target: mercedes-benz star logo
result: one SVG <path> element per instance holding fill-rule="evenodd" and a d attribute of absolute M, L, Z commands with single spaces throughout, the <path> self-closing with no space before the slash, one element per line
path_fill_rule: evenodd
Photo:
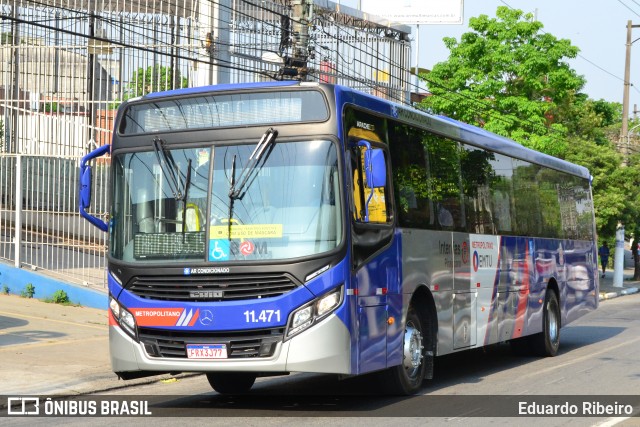
<path fill-rule="evenodd" d="M 206 326 L 210 325 L 213 321 L 213 315 L 211 311 L 209 310 L 203 310 L 200 315 L 199 320 L 202 325 Z"/>

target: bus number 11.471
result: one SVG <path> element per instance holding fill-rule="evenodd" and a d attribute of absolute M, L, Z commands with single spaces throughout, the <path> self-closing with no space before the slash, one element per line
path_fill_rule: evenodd
<path fill-rule="evenodd" d="M 245 315 L 245 319 L 247 323 L 268 323 L 272 321 L 272 319 L 277 322 L 279 322 L 281 318 L 280 310 L 261 310 L 258 315 L 255 310 L 248 310 L 243 313 Z"/>

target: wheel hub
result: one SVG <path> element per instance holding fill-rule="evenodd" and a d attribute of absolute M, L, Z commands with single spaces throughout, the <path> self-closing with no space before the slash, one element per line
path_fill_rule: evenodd
<path fill-rule="evenodd" d="M 423 340 L 421 332 L 410 321 L 405 328 L 403 351 L 404 355 L 404 367 L 407 372 L 407 374 L 410 378 L 414 378 L 418 373 L 422 364 L 423 354 Z"/>
<path fill-rule="evenodd" d="M 556 315 L 556 311 L 549 307 L 548 311 L 549 327 L 549 338 L 551 342 L 555 344 L 558 340 L 559 335 L 558 320 Z"/>

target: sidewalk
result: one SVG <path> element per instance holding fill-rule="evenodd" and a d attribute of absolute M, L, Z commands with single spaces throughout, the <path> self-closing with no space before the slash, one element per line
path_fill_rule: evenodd
<path fill-rule="evenodd" d="M 0 295 L 0 379 L 0 395 L 18 396 L 39 395 L 71 395 L 92 393 L 168 379 L 170 375 L 151 377 L 126 382 L 118 379 L 111 369 L 109 358 L 107 316 L 106 310 L 84 307 L 58 305 L 12 295 Z"/>
<path fill-rule="evenodd" d="M 613 271 L 606 271 L 604 278 L 600 277 L 600 301 L 615 298 L 619 296 L 632 294 L 638 292 L 640 288 L 640 281 L 633 281 L 634 269 L 632 268 L 625 268 L 623 275 L 623 280 L 622 287 L 614 287 L 613 282 L 613 278 L 614 274 Z"/>

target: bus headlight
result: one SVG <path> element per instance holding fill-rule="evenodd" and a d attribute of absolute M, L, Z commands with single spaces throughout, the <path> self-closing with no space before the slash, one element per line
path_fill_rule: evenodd
<path fill-rule="evenodd" d="M 120 304 L 112 297 L 110 295 L 109 302 L 109 306 L 112 313 L 115 319 L 122 328 L 133 337 L 135 338 L 136 334 L 136 324 L 134 316 Z"/>
<path fill-rule="evenodd" d="M 306 328 L 311 324 L 312 320 L 313 307 L 311 305 L 298 310 L 293 314 L 291 323 L 290 328 L 289 334 L 292 335 Z"/>
<path fill-rule="evenodd" d="M 332 312 L 342 303 L 343 286 L 340 287 L 314 300 L 310 303 L 293 312 L 290 318 L 287 330 L 286 337 L 289 338 L 301 332 Z"/>
<path fill-rule="evenodd" d="M 333 292 L 322 298 L 318 302 L 316 306 L 317 310 L 317 316 L 321 317 L 322 316 L 332 311 L 337 307 L 339 303 L 341 298 L 341 293 L 339 289 L 337 292 Z"/>

